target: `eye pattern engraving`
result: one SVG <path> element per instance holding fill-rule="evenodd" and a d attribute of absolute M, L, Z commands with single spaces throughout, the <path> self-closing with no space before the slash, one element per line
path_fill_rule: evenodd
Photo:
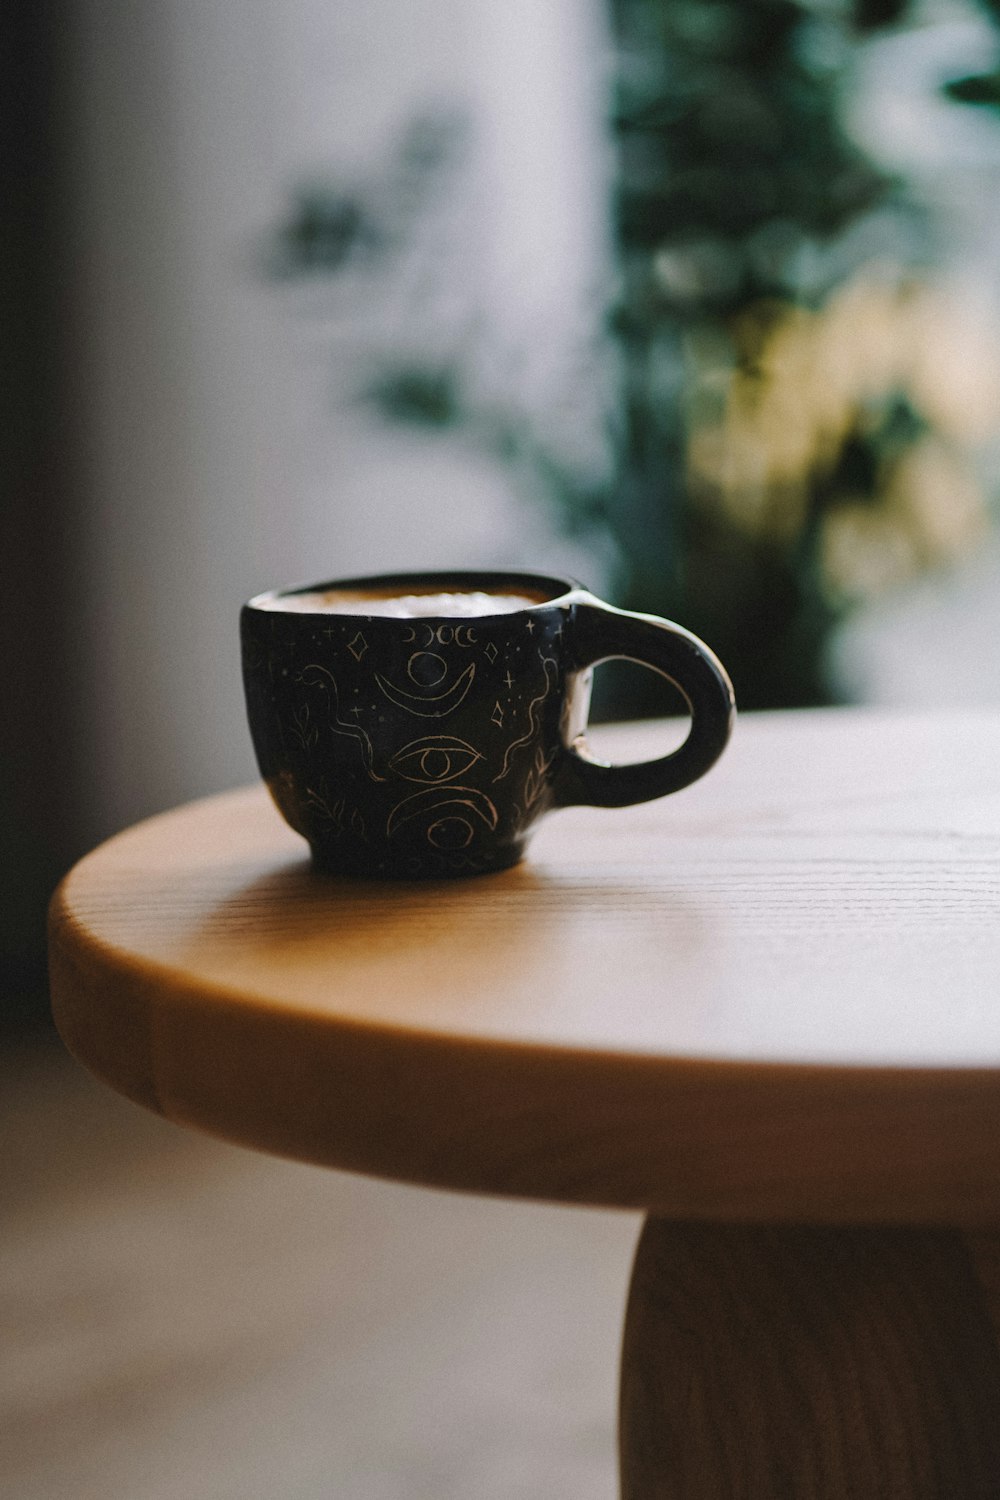
<path fill-rule="evenodd" d="M 421 783 L 442 784 L 466 773 L 472 765 L 484 757 L 465 741 L 451 736 L 433 735 L 412 741 L 394 754 L 389 763 L 390 768 L 406 780 Z"/>

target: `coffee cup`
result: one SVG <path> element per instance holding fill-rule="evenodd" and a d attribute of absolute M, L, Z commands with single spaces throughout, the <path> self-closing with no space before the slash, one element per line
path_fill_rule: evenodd
<path fill-rule="evenodd" d="M 576 805 L 616 808 L 674 793 L 708 772 L 728 742 L 735 711 L 730 679 L 711 649 L 676 623 L 608 606 L 572 579 L 524 572 L 401 573 L 264 593 L 245 604 L 241 616 L 243 672 L 249 724 L 260 771 L 282 816 L 309 843 L 316 868 L 339 875 L 397 879 L 449 878 L 498 871 L 518 862 L 535 823 L 553 809 Z M 674 682 L 690 708 L 691 724 L 684 744 L 656 760 L 607 766 L 587 751 L 586 730 L 592 667 L 610 658 L 632 659 Z"/>

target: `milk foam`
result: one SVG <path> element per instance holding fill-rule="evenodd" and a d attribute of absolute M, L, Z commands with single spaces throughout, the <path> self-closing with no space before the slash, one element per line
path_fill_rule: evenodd
<path fill-rule="evenodd" d="M 412 594 L 391 596 L 332 590 L 307 592 L 276 596 L 260 601 L 261 607 L 285 612 L 321 613 L 393 617 L 397 618 L 444 617 L 469 618 L 516 612 L 541 603 L 541 599 L 526 595 L 489 593 L 480 591 L 462 591 L 431 594 Z"/>

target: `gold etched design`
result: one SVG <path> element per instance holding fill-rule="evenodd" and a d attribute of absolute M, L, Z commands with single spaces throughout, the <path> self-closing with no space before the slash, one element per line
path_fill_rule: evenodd
<path fill-rule="evenodd" d="M 368 647 L 368 643 L 362 632 L 359 630 L 347 645 L 348 650 L 359 664 Z"/>
<path fill-rule="evenodd" d="M 324 789 L 323 793 L 310 786 L 306 786 L 305 790 L 307 794 L 303 804 L 328 825 L 324 830 L 324 837 L 340 837 L 349 829 L 358 838 L 367 842 L 367 827 L 364 817 L 359 808 L 353 807 L 349 812 L 344 796 L 332 801 Z"/>
<path fill-rule="evenodd" d="M 475 644 L 478 640 L 474 628 L 466 624 L 458 623 L 445 623 L 435 626 L 428 623 L 424 626 L 426 637 L 423 643 L 426 649 L 435 643 L 443 645 L 453 644 L 464 649 Z M 404 638 L 408 641 L 416 641 L 416 636 L 414 632 Z"/>
<path fill-rule="evenodd" d="M 496 830 L 499 815 L 493 801 L 482 790 L 457 784 L 425 788 L 406 797 L 392 809 L 387 820 L 386 833 L 390 838 L 413 819 L 432 817 L 425 829 L 426 840 L 435 847 L 445 849 L 466 847 L 475 835 L 475 820 L 491 831 Z"/>
<path fill-rule="evenodd" d="M 491 721 L 499 727 L 503 727 L 504 717 L 504 709 L 498 700 L 494 704 L 494 709 L 491 715 Z"/>
<path fill-rule="evenodd" d="M 472 842 L 475 832 L 473 825 L 468 820 L 451 815 L 441 818 L 427 828 L 427 840 L 434 848 L 448 852 L 464 849 Z"/>
<path fill-rule="evenodd" d="M 526 744 L 540 732 L 540 724 L 537 716 L 539 708 L 549 695 L 556 681 L 557 675 L 557 664 L 554 658 L 542 656 L 540 649 L 539 656 L 545 676 L 545 687 L 528 705 L 529 728 L 523 734 L 508 745 L 500 772 L 493 779 L 494 783 L 504 779 L 510 771 L 510 763 L 513 753 Z"/>
<path fill-rule="evenodd" d="M 523 796 L 523 813 L 522 824 L 528 824 L 548 784 L 548 777 L 554 758 L 554 753 L 544 754 L 543 748 L 539 744 L 536 748 L 532 766 L 529 769 L 525 782 Z"/>
<path fill-rule="evenodd" d="M 419 783 L 444 784 L 467 772 L 472 765 L 484 757 L 464 740 L 452 736 L 430 735 L 412 741 L 393 754 L 388 766 L 404 779 Z"/>
<path fill-rule="evenodd" d="M 425 688 L 437 687 L 442 683 L 447 675 L 448 667 L 444 658 L 433 652 L 422 650 L 412 653 L 407 664 L 407 675 L 418 687 Z"/>
<path fill-rule="evenodd" d="M 346 721 L 340 716 L 339 690 L 333 674 L 324 666 L 315 663 L 307 665 L 297 676 L 295 680 L 309 686 L 317 686 L 329 692 L 331 701 L 329 724 L 333 733 L 345 735 L 355 740 L 360 750 L 367 773 L 372 781 L 381 782 L 386 779 L 374 770 L 374 749 L 370 737 L 359 723 Z"/>
<path fill-rule="evenodd" d="M 491 663 L 495 662 L 498 653 L 498 649 L 494 642 L 490 641 L 483 651 Z"/>
<path fill-rule="evenodd" d="M 425 621 L 421 623 L 421 629 L 424 633 L 423 648 L 427 649 L 435 643 L 446 643 L 441 639 L 440 631 Z M 402 638 L 404 643 L 414 644 L 418 641 L 416 625 L 410 625 Z M 451 639 L 450 633 L 448 639 Z"/>
<path fill-rule="evenodd" d="M 308 703 L 303 703 L 292 712 L 292 724 L 289 731 L 290 737 L 298 742 L 302 750 L 308 750 L 314 747 L 318 740 L 319 734 L 318 726 L 311 722 L 310 707 Z"/>
<path fill-rule="evenodd" d="M 400 688 L 388 681 L 382 674 L 376 673 L 375 680 L 383 695 L 395 705 L 417 716 L 431 718 L 441 718 L 453 712 L 465 698 L 472 684 L 475 674 L 475 663 L 471 663 L 448 688 L 436 693 L 417 695 Z M 434 653 L 418 652 L 409 661 L 408 672 L 413 678 L 414 658 L 430 656 Z M 437 686 L 436 682 L 430 685 Z"/>

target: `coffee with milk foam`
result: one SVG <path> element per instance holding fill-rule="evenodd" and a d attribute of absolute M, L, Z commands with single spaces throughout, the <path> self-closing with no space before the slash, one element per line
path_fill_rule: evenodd
<path fill-rule="evenodd" d="M 496 594 L 479 591 L 462 591 L 421 594 L 390 595 L 384 592 L 331 590 L 287 594 L 260 601 L 263 606 L 275 611 L 393 617 L 397 618 L 442 617 L 471 618 L 513 613 L 542 603 L 544 598 L 518 594 Z"/>

